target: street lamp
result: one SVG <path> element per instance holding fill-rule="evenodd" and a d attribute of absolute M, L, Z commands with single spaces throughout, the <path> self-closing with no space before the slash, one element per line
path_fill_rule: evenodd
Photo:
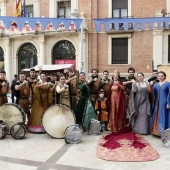
<path fill-rule="evenodd" d="M 80 56 L 81 54 L 80 61 L 80 72 L 82 72 L 84 67 L 84 63 L 83 59 L 84 61 L 83 52 L 83 22 L 82 20 L 81 27 L 81 38 L 80 43 L 81 51 Z M 71 13 L 71 16 L 78 18 L 79 16 L 78 10 L 76 9 L 75 8 L 73 13 Z"/>

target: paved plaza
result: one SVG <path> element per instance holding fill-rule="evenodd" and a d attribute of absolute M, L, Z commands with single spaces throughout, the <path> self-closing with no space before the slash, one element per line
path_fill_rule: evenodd
<path fill-rule="evenodd" d="M 160 155 L 160 158 L 154 161 L 142 162 L 117 162 L 107 161 L 100 159 L 96 156 L 96 148 L 99 140 L 101 136 L 109 132 L 104 132 L 98 135 L 89 135 L 85 132 L 83 135 L 80 143 L 76 144 L 65 144 L 64 139 L 54 139 L 46 134 L 41 134 L 27 133 L 25 138 L 21 140 L 17 140 L 13 139 L 9 134 L 4 139 L 0 140 L 0 170 L 168 170 L 170 167 L 170 149 L 165 147 L 162 142 L 160 138 L 155 136 L 149 135 L 144 136 L 149 143 L 157 150 Z M 10 103 L 11 101 L 10 96 L 8 99 Z"/>
<path fill-rule="evenodd" d="M 65 144 L 64 139 L 54 139 L 46 134 L 38 134 L 28 133 L 26 137 L 21 140 L 17 140 L 13 139 L 9 134 L 4 139 L 0 140 L 0 170 L 168 170 L 170 166 L 170 149 L 166 148 L 161 142 L 160 138 L 150 135 L 144 136 L 147 140 L 160 154 L 160 158 L 154 161 L 144 162 L 115 162 L 102 160 L 96 157 L 96 149 L 99 139 L 104 133 L 97 135 L 89 135 L 84 132 L 81 142 L 77 144 Z"/>

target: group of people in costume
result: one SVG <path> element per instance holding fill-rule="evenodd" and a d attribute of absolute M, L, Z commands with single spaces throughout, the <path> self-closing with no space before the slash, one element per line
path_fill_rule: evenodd
<path fill-rule="evenodd" d="M 87 131 L 88 125 L 91 119 L 96 119 L 100 121 L 102 125 L 102 130 L 117 132 L 121 131 L 127 127 L 131 127 L 134 133 L 145 134 L 152 134 L 160 136 L 164 130 L 170 128 L 170 82 L 166 81 L 166 73 L 162 71 L 157 72 L 155 69 L 153 77 L 146 81 L 143 73 L 141 72 L 137 73 L 135 78 L 135 68 L 128 68 L 128 77 L 124 78 L 120 77 L 120 74 L 116 69 L 110 79 L 108 70 L 103 71 L 103 75 L 99 77 L 97 69 L 92 69 L 90 78 L 86 80 L 86 76 L 84 72 L 80 72 L 79 75 L 75 75 L 75 70 L 69 70 L 67 76 L 62 73 L 58 79 L 55 73 L 50 74 L 50 80 L 47 79 L 46 73 L 40 73 L 40 79 L 38 79 L 34 69 L 30 69 L 29 77 L 26 78 L 25 73 L 20 72 L 18 80 L 16 76 L 11 85 L 12 96 L 16 95 L 16 103 L 22 107 L 27 116 L 27 127 L 29 132 L 43 133 L 44 131 L 41 122 L 42 117 L 46 109 L 52 105 L 57 104 L 61 104 L 66 105 L 72 109 L 75 115 L 77 124 L 80 124 L 84 131 Z M 0 105 L 7 103 L 7 95 L 9 88 L 9 84 L 6 78 L 6 71 L 0 71 Z"/>

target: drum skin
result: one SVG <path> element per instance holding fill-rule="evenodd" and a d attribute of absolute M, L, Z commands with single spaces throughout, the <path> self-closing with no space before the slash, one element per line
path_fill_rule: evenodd
<path fill-rule="evenodd" d="M 23 139 L 25 136 L 27 132 L 26 129 L 25 124 L 21 122 L 19 122 L 17 123 L 11 127 L 10 132 L 11 136 L 15 139 Z"/>
<path fill-rule="evenodd" d="M 47 134 L 54 138 L 60 139 L 64 138 L 65 135 L 64 134 L 66 128 L 71 125 L 75 124 L 75 117 L 72 111 L 68 106 L 64 105 L 57 104 L 48 108 L 45 112 L 42 118 L 42 125 Z"/>
<path fill-rule="evenodd" d="M 15 124 L 19 122 L 23 122 L 24 124 L 25 120 L 25 114 L 23 110 L 19 105 L 11 103 L 7 103 L 1 106 L 0 107 L 0 120 L 2 120 L 8 124 L 9 128 L 9 129 Z"/>

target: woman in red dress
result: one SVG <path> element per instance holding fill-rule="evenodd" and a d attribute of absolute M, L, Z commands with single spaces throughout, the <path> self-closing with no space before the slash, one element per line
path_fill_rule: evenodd
<path fill-rule="evenodd" d="M 114 71 L 114 81 L 112 85 L 111 84 L 111 88 L 109 96 L 110 111 L 109 122 L 109 129 L 114 132 L 116 132 L 124 128 L 126 123 L 125 106 L 124 91 L 124 87 L 122 82 L 119 82 L 119 79 L 120 75 L 118 71 Z"/>

